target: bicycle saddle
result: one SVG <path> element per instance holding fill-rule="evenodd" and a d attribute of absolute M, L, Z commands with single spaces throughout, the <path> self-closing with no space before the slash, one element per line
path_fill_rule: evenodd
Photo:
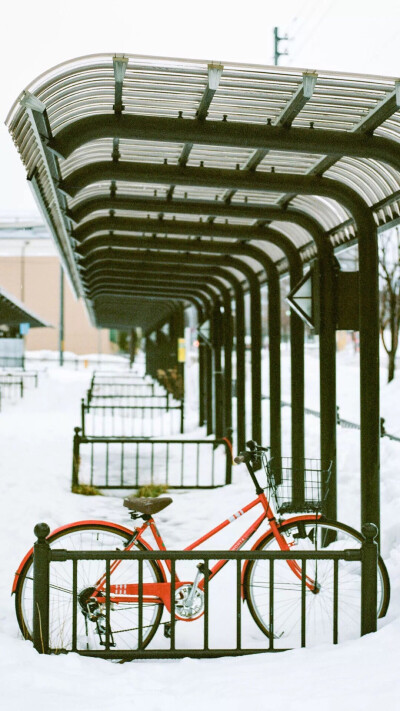
<path fill-rule="evenodd" d="M 125 498 L 123 502 L 124 506 L 131 510 L 150 515 L 154 514 L 159 512 L 171 504 L 173 500 L 169 497 L 165 497 L 161 498 L 157 497 L 153 498 L 149 497 L 136 497 L 134 494 Z"/>

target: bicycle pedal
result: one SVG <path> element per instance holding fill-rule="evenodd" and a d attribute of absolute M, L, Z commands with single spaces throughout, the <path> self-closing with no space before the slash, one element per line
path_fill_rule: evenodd
<path fill-rule="evenodd" d="M 168 640 L 169 639 L 171 638 L 171 623 L 167 622 L 164 625 L 164 638 L 165 636 Z"/>
<path fill-rule="evenodd" d="M 199 563 L 197 566 L 198 570 L 204 575 L 206 574 L 207 566 L 206 568 L 205 563 Z M 212 572 L 209 568 L 208 570 L 208 574 L 211 575 L 212 573 Z"/>

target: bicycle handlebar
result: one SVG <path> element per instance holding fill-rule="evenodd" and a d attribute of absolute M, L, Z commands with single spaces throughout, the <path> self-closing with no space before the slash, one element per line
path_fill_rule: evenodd
<path fill-rule="evenodd" d="M 255 472 L 262 468 L 262 453 L 270 451 L 270 447 L 263 447 L 258 445 L 254 440 L 251 440 L 246 443 L 247 450 L 238 454 L 233 461 L 238 464 L 245 463 L 255 486 L 256 492 L 258 495 L 263 493 L 263 489 L 258 482 L 256 477 Z"/>
<path fill-rule="evenodd" d="M 268 452 L 270 449 L 270 447 L 263 447 L 257 444 L 254 440 L 251 440 L 246 443 L 248 450 L 239 453 L 234 459 L 236 464 L 246 463 L 247 464 L 256 461 L 259 457 L 262 452 Z"/>
<path fill-rule="evenodd" d="M 234 458 L 234 462 L 237 464 L 246 463 L 246 462 L 251 460 L 252 454 L 253 453 L 247 452 L 243 452 Z"/>

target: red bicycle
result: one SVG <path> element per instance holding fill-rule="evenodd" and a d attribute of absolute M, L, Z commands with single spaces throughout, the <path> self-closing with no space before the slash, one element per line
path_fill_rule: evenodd
<path fill-rule="evenodd" d="M 265 521 L 269 527 L 255 542 L 250 550 L 339 550 L 359 547 L 363 539 L 360 533 L 345 524 L 325 519 L 321 512 L 330 472 L 321 472 L 314 460 L 305 460 L 304 494 L 300 513 L 289 518 L 281 518 L 293 510 L 291 469 L 289 460 L 279 460 L 278 465 L 267 457 L 268 449 L 249 442 L 249 449 L 236 458 L 236 463 L 245 463 L 256 489 L 256 498 L 187 547 L 185 551 L 192 551 L 241 517 L 257 507 L 261 510 L 257 518 L 233 544 L 231 550 L 242 549 Z M 161 622 L 164 610 L 171 611 L 171 585 L 174 584 L 175 620 L 196 621 L 204 612 L 204 569 L 200 563 L 192 580 L 181 579 L 176 572 L 171 583 L 171 562 L 167 560 L 143 560 L 141 586 L 141 612 L 139 612 L 139 571 L 138 560 L 114 560 L 110 567 L 110 634 L 112 646 L 118 649 L 137 649 L 139 644 L 139 618 L 141 629 L 140 648 L 145 648 L 154 636 Z M 359 635 L 360 615 L 360 562 L 339 561 L 336 577 L 332 560 L 307 560 L 306 589 L 307 635 L 320 640 L 324 629 L 332 629 L 332 616 L 335 584 L 339 590 L 338 603 L 339 635 L 343 638 Z M 47 538 L 51 547 L 72 550 L 154 550 L 144 535 L 151 533 L 157 550 L 166 551 L 165 544 L 152 516 L 173 503 L 169 497 L 144 499 L 131 496 L 123 500 L 132 518 L 144 520 L 133 531 L 118 524 L 101 521 L 82 521 L 66 525 L 52 532 Z M 100 649 L 105 644 L 106 622 L 105 563 L 100 560 L 81 560 L 77 571 L 78 642 L 88 649 Z M 290 638 L 300 627 L 301 567 L 295 559 L 274 561 L 274 637 Z M 73 571 L 71 562 L 52 562 L 50 574 L 50 625 L 49 642 L 52 649 L 70 649 L 72 640 L 73 596 Z M 269 637 L 270 569 L 269 560 L 255 559 L 244 563 L 241 573 L 243 599 L 256 623 L 265 635 Z M 16 612 L 20 628 L 25 638 L 32 638 L 33 584 L 33 548 L 21 562 L 15 577 L 12 591 L 16 596 Z M 378 616 L 383 618 L 388 608 L 390 592 L 389 579 L 383 560 L 378 558 Z M 229 561 L 219 559 L 209 571 L 208 580 L 212 580 Z M 260 485 L 256 473 L 264 465 L 267 476 L 266 490 Z M 270 499 L 281 516 L 275 516 Z M 169 621 L 164 629 L 167 636 Z"/>

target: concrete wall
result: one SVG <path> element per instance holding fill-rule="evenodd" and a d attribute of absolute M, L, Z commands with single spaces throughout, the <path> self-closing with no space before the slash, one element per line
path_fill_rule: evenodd
<path fill-rule="evenodd" d="M 59 300 L 60 282 L 60 264 L 57 256 L 30 255 L 27 249 L 25 255 L 8 256 L 3 253 L 0 257 L 0 285 L 18 299 L 24 302 L 27 308 L 32 311 L 39 317 L 51 324 L 54 328 L 39 328 L 31 329 L 25 338 L 26 350 L 39 350 L 44 349 L 59 350 L 59 322 L 60 304 Z M 75 299 L 67 279 L 64 276 L 64 350 L 80 354 L 101 352 L 107 354 L 115 352 L 115 346 L 109 342 L 109 330 L 97 330 L 90 323 L 83 301 Z"/>

